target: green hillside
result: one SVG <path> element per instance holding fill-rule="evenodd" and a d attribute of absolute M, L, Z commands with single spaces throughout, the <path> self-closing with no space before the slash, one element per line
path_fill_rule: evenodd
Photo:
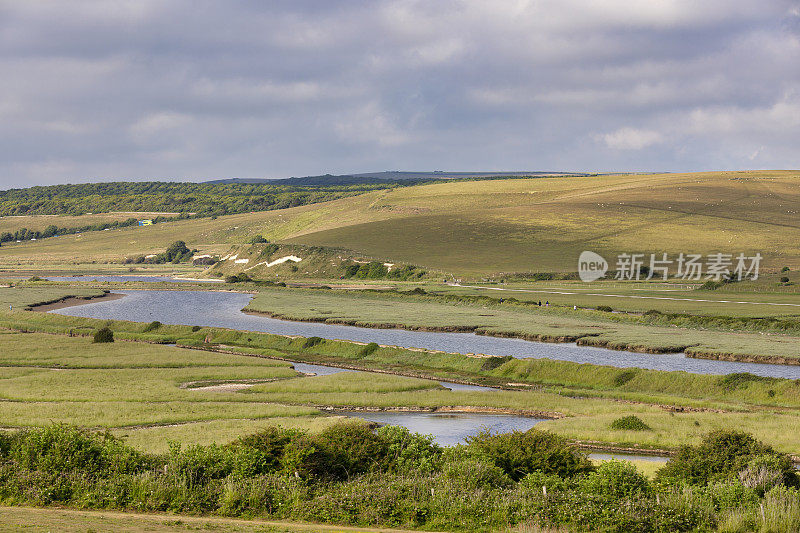
<path fill-rule="evenodd" d="M 353 254 L 468 277 L 517 272 L 575 271 L 578 254 L 585 249 L 599 252 L 612 262 L 617 253 L 762 253 L 764 268 L 800 267 L 800 228 L 796 211 L 800 201 L 800 171 L 758 171 L 575 177 L 554 177 L 438 183 L 377 191 L 323 203 L 280 210 L 165 223 L 145 228 L 128 228 L 78 236 L 64 236 L 33 243 L 11 244 L 0 249 L 0 263 L 120 261 L 129 255 L 160 252 L 171 242 L 180 238 L 203 253 L 225 254 L 259 233 L 274 242 L 352 250 Z"/>

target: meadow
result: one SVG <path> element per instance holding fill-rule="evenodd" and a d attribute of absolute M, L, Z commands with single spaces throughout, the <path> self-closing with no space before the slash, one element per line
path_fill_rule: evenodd
<path fill-rule="evenodd" d="M 87 319 L 17 310 L 0 312 L 0 325 L 10 330 L 0 335 L 5 351 L 0 358 L 4 379 L 0 381 L 0 395 L 6 400 L 1 424 L 9 427 L 34 426 L 57 420 L 84 426 L 110 428 L 145 450 L 164 451 L 168 438 L 181 442 L 225 442 L 273 423 L 320 431 L 335 417 L 325 417 L 319 407 L 434 410 L 444 407 L 471 410 L 501 410 L 555 418 L 544 426 L 571 439 L 669 449 L 696 441 L 710 428 L 742 427 L 786 452 L 800 454 L 796 409 L 800 408 L 800 390 L 792 380 L 759 378 L 747 375 L 729 377 L 594 366 L 540 359 L 508 360 L 375 346 L 369 350 L 359 343 L 321 339 L 309 344 L 306 339 L 228 330 Z M 398 374 L 346 373 L 310 378 L 298 376 L 282 359 L 339 365 Z M 65 291 L 60 288 L 19 287 L 0 290 L 0 302 L 14 298 L 22 305 L 54 297 L 42 291 Z M 611 431 L 609 421 L 626 414 L 641 416 L 654 430 L 647 432 Z M 499 392 L 450 391 L 437 384 L 439 378 L 503 387 Z M 117 343 L 93 344 L 90 336 L 103 325 L 113 329 Z M 173 343 L 202 350 L 166 346 L 152 343 Z"/>
<path fill-rule="evenodd" d="M 43 282 L 27 282 L 0 290 L 0 458 L 0 503 L 141 512 L 167 512 L 347 524 L 355 531 L 395 527 L 466 531 L 540 531 L 540 527 L 626 531 L 700 530 L 745 531 L 777 523 L 800 524 L 794 477 L 753 485 L 740 481 L 742 472 L 789 461 L 774 451 L 800 456 L 800 388 L 795 381 L 748 375 L 718 376 L 594 366 L 540 359 L 487 358 L 313 338 L 291 337 L 221 329 L 89 319 L 25 311 L 24 307 L 70 295 L 96 296 L 100 289 Z M 462 446 L 441 451 L 422 437 L 384 428 L 374 432 L 362 421 L 346 423 L 336 410 L 350 409 L 503 412 L 548 418 L 531 431 L 504 437 L 479 437 Z M 123 526 L 131 531 L 207 528 L 223 531 L 287 531 L 324 530 L 314 525 L 174 518 L 134 515 Z M 379 305 L 416 305 L 422 296 L 299 290 L 268 289 L 261 295 L 320 296 L 316 303 L 334 306 L 341 295 L 366 312 L 387 313 Z M 63 523 L 109 528 L 125 519 L 111 511 L 105 519 L 86 512 L 0 508 L 3 525 L 31 518 L 56 529 Z M 678 452 L 666 469 L 650 463 L 589 462 L 574 445 Z M 334 364 L 364 371 L 310 377 L 296 372 L 287 360 Z M 695 455 L 705 461 L 715 453 L 727 470 L 712 469 L 686 487 L 682 477 L 698 471 Z M 438 383 L 442 379 L 500 387 L 492 391 L 451 391 Z M 92 343 L 93 334 L 104 326 L 114 331 L 114 343 Z M 618 425 L 631 417 L 641 426 Z M 729 428 L 751 433 L 761 444 Z M 468 310 L 469 303 L 449 307 Z M 5 310 L 10 300 L 18 307 Z"/>

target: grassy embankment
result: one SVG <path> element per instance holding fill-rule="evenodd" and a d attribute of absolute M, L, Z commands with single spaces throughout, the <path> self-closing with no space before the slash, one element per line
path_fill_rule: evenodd
<path fill-rule="evenodd" d="M 725 377 L 583 365 L 545 360 L 508 360 L 382 347 L 370 347 L 350 342 L 322 340 L 310 347 L 305 339 L 218 329 L 163 326 L 147 331 L 147 325 L 16 311 L 0 314 L 0 325 L 17 331 L 46 332 L 75 337 L 9 333 L 3 335 L 5 379 L 0 382 L 3 397 L 7 399 L 2 424 L 9 426 L 36 425 L 55 419 L 82 425 L 119 428 L 139 446 L 162 448 L 167 437 L 188 442 L 199 438 L 225 441 L 260 427 L 271 418 L 309 421 L 317 406 L 428 409 L 448 407 L 483 410 L 500 409 L 562 418 L 543 423 L 545 427 L 574 439 L 657 447 L 672 447 L 696 440 L 709 429 L 729 427 L 745 428 L 781 450 L 798 454 L 800 390 L 793 381 L 742 376 Z M 102 326 L 112 327 L 118 340 L 127 339 L 151 342 L 174 342 L 208 349 L 385 371 L 432 379 L 439 378 L 502 386 L 516 390 L 481 392 L 449 391 L 432 381 L 407 377 L 348 374 L 299 379 L 285 364 L 256 358 L 199 352 L 161 346 L 126 343 L 93 346 L 86 337 Z M 654 429 L 646 432 L 610 430 L 610 421 L 625 414 L 636 414 Z M 183 390 L 180 386 L 197 381 L 204 385 L 278 379 L 239 390 Z M 17 302 L 43 297 L 23 289 L 2 289 L 3 299 L 16 292 Z M 721 409 L 726 412 L 696 411 L 692 409 Z M 132 431 L 131 426 L 149 426 Z"/>
<path fill-rule="evenodd" d="M 475 279 L 500 273 L 575 271 L 577 258 L 582 250 L 596 250 L 612 262 L 617 253 L 710 253 L 718 251 L 762 253 L 766 270 L 778 271 L 782 266 L 800 267 L 800 231 L 794 216 L 785 206 L 798 201 L 798 171 L 757 171 L 678 174 L 542 178 L 440 183 L 373 192 L 319 204 L 261 213 L 251 213 L 166 223 L 146 228 L 134 228 L 47 239 L 34 243 L 12 244 L 0 249 L 0 264 L 52 264 L 120 261 L 129 256 L 159 252 L 178 238 L 206 253 L 223 253 L 232 246 L 245 244 L 259 233 L 276 242 L 350 249 L 352 253 Z M 273 267 L 254 271 L 261 277 L 292 274 Z"/>

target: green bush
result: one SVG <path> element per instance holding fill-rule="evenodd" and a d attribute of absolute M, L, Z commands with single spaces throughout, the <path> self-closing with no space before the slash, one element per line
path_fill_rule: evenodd
<path fill-rule="evenodd" d="M 776 455 L 758 455 L 750 460 L 746 468 L 738 473 L 738 479 L 743 486 L 753 490 L 759 495 L 764 495 L 767 491 L 784 482 L 784 477 L 782 459 Z"/>
<path fill-rule="evenodd" d="M 249 240 L 249 244 L 254 244 L 269 243 L 269 239 L 268 241 L 263 235 L 259 234 L 254 236 Z"/>
<path fill-rule="evenodd" d="M 779 380 L 777 378 L 765 377 L 745 372 L 743 373 L 734 373 L 721 376 L 717 379 L 717 383 L 720 388 L 731 391 L 747 387 L 748 384 L 752 382 L 774 382 Z"/>
<path fill-rule="evenodd" d="M 322 343 L 324 339 L 320 337 L 316 336 L 314 336 L 306 338 L 302 346 L 303 349 L 308 349 L 318 345 L 318 344 Z"/>
<path fill-rule="evenodd" d="M 234 283 L 251 282 L 252 278 L 246 273 L 242 272 L 234 275 L 229 275 L 225 277 L 225 283 Z"/>
<path fill-rule="evenodd" d="M 557 491 L 564 491 L 569 487 L 568 483 L 562 478 L 554 474 L 546 474 L 540 471 L 535 471 L 528 474 L 520 480 L 518 488 L 522 490 L 544 494 L 544 490 L 551 494 Z"/>
<path fill-rule="evenodd" d="M 640 371 L 636 369 L 627 369 L 621 371 L 614 376 L 613 381 L 614 386 L 620 387 L 632 380 Z"/>
<path fill-rule="evenodd" d="M 380 345 L 374 342 L 371 342 L 359 350 L 358 355 L 360 357 L 365 357 L 370 355 L 379 349 Z"/>
<path fill-rule="evenodd" d="M 607 312 L 612 312 L 613 310 L 613 308 L 609 306 L 605 305 L 599 305 L 601 306 L 597 306 L 596 310 L 598 311 Z"/>
<path fill-rule="evenodd" d="M 8 439 L 4 454 L 18 466 L 25 469 L 45 471 L 51 474 L 63 475 L 73 473 L 90 476 L 119 474 L 141 471 L 147 464 L 145 457 L 126 445 L 109 433 L 91 433 L 85 430 L 65 425 L 51 425 L 46 427 L 22 430 Z"/>
<path fill-rule="evenodd" d="M 385 448 L 385 468 L 390 471 L 405 474 L 414 472 L 431 473 L 441 468 L 442 448 L 434 442 L 432 436 L 426 436 L 410 432 L 407 428 L 400 426 L 388 425 L 376 429 L 375 434 L 383 441 Z"/>
<path fill-rule="evenodd" d="M 645 423 L 636 415 L 631 415 L 619 418 L 612 421 L 610 425 L 612 430 L 646 431 L 650 431 L 653 429 Z"/>
<path fill-rule="evenodd" d="M 114 337 L 113 332 L 109 327 L 105 327 L 98 330 L 94 333 L 93 340 L 94 343 L 114 343 Z"/>
<path fill-rule="evenodd" d="M 514 359 L 512 356 L 492 356 L 485 358 L 481 366 L 481 371 L 489 371 L 493 370 Z"/>
<path fill-rule="evenodd" d="M 648 494 L 651 490 L 648 481 L 636 468 L 632 463 L 625 461 L 617 461 L 613 460 L 605 462 L 592 472 L 579 481 L 579 488 L 584 492 L 610 499 L 617 499 L 630 498 Z"/>
<path fill-rule="evenodd" d="M 320 469 L 316 474 L 322 477 L 328 477 L 336 479 L 348 479 L 355 475 L 379 469 L 386 464 L 389 444 L 367 425 L 359 421 L 339 423 L 328 427 L 313 439 L 316 446 L 322 453 L 316 466 Z"/>
<path fill-rule="evenodd" d="M 780 282 L 783 283 L 788 283 L 790 280 L 788 276 L 783 276 L 780 278 Z"/>
<path fill-rule="evenodd" d="M 776 468 L 781 472 L 782 482 L 788 485 L 797 485 L 797 479 L 791 459 L 787 455 L 776 452 L 769 446 L 762 443 L 749 434 L 731 430 L 720 430 L 708 434 L 699 446 L 682 446 L 674 457 L 656 473 L 656 480 L 668 484 L 705 485 L 712 482 L 722 482 L 735 480 L 740 472 L 746 469 L 753 459 L 759 456 L 774 456 Z"/>
<path fill-rule="evenodd" d="M 507 472 L 488 457 L 472 456 L 465 454 L 454 453 L 448 449 L 448 458 L 443 467 L 443 476 L 452 482 L 459 482 L 464 484 L 472 490 L 490 491 L 495 489 L 513 487 L 513 481 Z"/>
<path fill-rule="evenodd" d="M 514 480 L 518 481 L 530 473 L 537 471 L 547 474 L 555 474 L 561 477 L 571 477 L 578 474 L 592 472 L 594 468 L 590 460 L 561 437 L 545 431 L 541 431 L 534 428 L 524 432 L 515 431 L 507 434 L 492 435 L 488 430 L 481 431 L 477 436 L 467 438 L 467 446 L 469 450 L 492 461 Z"/>
<path fill-rule="evenodd" d="M 154 331 L 158 329 L 164 324 L 158 321 L 154 321 L 148 324 L 147 324 L 143 330 L 143 332 L 149 332 Z"/>

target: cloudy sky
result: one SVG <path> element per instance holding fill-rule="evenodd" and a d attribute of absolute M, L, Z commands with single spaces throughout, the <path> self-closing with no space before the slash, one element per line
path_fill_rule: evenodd
<path fill-rule="evenodd" d="M 800 2 L 784 0 L 605 0 L 251 1 L 157 0 L 37 1 L 0 0 L 0 188 L 52 183 L 128 179 L 201 180 L 220 177 L 276 177 L 388 170 L 539 170 L 608 171 L 800 168 Z"/>

